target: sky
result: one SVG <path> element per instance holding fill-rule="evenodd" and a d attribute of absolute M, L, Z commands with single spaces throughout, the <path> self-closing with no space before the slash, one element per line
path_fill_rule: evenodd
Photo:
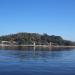
<path fill-rule="evenodd" d="M 46 33 L 50 35 L 54 35 L 61 36 L 65 39 L 75 41 L 75 34 L 74 36 L 75 32 L 75 0 L 0 0 L 0 36 L 3 35 L 11 34 L 13 33 L 24 32 L 39 33 L 41 34 Z"/>

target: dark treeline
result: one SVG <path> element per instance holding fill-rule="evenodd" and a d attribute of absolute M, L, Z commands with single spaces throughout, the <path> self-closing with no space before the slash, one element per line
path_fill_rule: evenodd
<path fill-rule="evenodd" d="M 34 33 L 18 33 L 16 34 L 12 34 L 4 36 L 1 36 L 0 38 L 0 42 L 3 41 L 12 41 L 10 42 L 14 41 L 18 43 L 16 44 L 32 44 L 34 42 L 37 44 L 47 44 L 51 42 L 55 43 L 57 45 L 67 45 L 67 46 L 71 45 L 75 45 L 75 42 L 69 41 L 70 40 L 65 40 L 60 36 L 51 35 L 51 36 L 47 34 L 43 34 L 42 36 L 42 34 Z"/>

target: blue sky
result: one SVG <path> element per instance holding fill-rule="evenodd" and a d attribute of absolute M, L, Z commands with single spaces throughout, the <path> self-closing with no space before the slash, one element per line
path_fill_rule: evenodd
<path fill-rule="evenodd" d="M 40 34 L 44 33 L 48 33 L 50 35 L 59 35 L 63 37 L 64 39 L 68 39 L 73 40 L 75 41 L 75 34 L 74 36 L 75 32 L 75 0 L 0 0 L 0 35 L 4 35 L 12 33 L 23 32 L 31 32 L 42 33 Z"/>

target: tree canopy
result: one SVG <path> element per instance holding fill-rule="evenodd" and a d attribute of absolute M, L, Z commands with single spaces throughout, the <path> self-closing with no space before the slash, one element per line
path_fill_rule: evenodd
<path fill-rule="evenodd" d="M 68 40 L 64 40 L 61 36 L 49 35 L 45 33 L 45 34 L 31 33 L 16 33 L 18 34 L 13 34 L 2 36 L 0 36 L 0 42 L 3 41 L 14 41 L 18 43 L 16 44 L 32 44 L 34 42 L 37 44 L 47 44 L 51 42 L 55 43 L 57 45 L 75 45 L 75 42 L 73 42 Z"/>

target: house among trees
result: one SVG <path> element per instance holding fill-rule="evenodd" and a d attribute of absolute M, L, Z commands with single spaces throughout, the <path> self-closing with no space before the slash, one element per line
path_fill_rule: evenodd
<path fill-rule="evenodd" d="M 1 44 L 10 45 L 14 45 L 18 43 L 14 41 L 13 41 L 1 41 Z"/>

